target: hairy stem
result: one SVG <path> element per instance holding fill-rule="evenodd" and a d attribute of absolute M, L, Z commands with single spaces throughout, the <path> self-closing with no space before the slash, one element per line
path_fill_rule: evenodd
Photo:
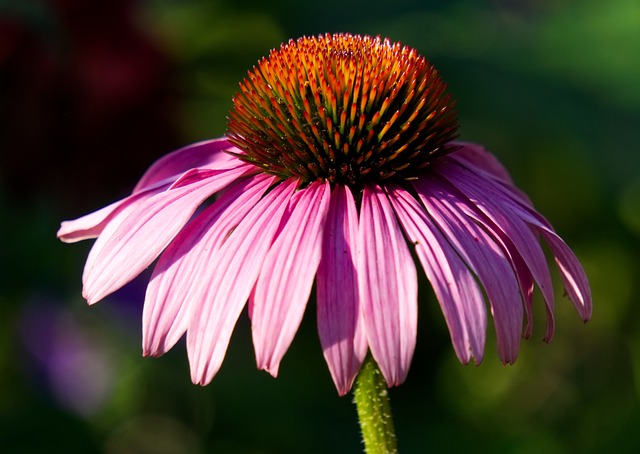
<path fill-rule="evenodd" d="M 378 366 L 372 357 L 368 355 L 357 377 L 354 392 L 354 401 L 356 405 L 366 454 L 384 454 L 397 453 L 397 444 L 387 388 L 385 380 Z"/>

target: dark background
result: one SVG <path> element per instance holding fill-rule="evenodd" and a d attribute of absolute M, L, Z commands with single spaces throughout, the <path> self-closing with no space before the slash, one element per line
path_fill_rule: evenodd
<path fill-rule="evenodd" d="M 259 58 L 290 37 L 338 31 L 385 36 L 416 48 L 437 66 L 457 101 L 463 139 L 481 143 L 494 151 L 583 262 L 591 281 L 595 306 L 593 320 L 584 326 L 558 287 L 557 330 L 552 344 L 543 343 L 544 311 L 538 294 L 534 336 L 523 344 L 517 364 L 504 368 L 495 356 L 495 334 L 491 327 L 483 365 L 462 367 L 456 360 L 439 307 L 426 283 L 421 286 L 419 341 L 408 380 L 391 394 L 401 452 L 502 452 L 506 453 L 633 452 L 640 446 L 640 310 L 639 306 L 640 198 L 640 3 L 635 0 L 534 0 L 510 1 L 326 0 L 321 2 L 221 0 L 0 0 L 0 447 L 6 453 L 75 452 L 136 453 L 361 453 L 359 431 L 351 397 L 338 398 L 324 362 L 316 332 L 313 301 L 276 380 L 255 368 L 247 318 L 241 317 L 221 372 L 207 388 L 191 385 L 183 342 L 161 359 L 141 359 L 141 307 L 148 274 L 91 308 L 81 298 L 81 272 L 91 242 L 65 246 L 54 238 L 60 221 L 89 212 L 127 194 L 149 164 L 162 155 L 185 144 L 222 135 L 236 85 Z"/>

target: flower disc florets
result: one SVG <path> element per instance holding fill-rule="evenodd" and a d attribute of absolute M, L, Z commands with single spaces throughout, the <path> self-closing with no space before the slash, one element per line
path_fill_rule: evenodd
<path fill-rule="evenodd" d="M 385 39 L 345 34 L 304 37 L 284 44 L 258 63 L 241 83 L 229 116 L 227 136 L 231 142 L 243 151 L 238 157 L 282 178 L 296 176 L 307 182 L 321 179 L 358 187 L 368 181 L 411 178 L 431 163 L 436 157 L 446 153 L 445 144 L 454 138 L 458 126 L 454 104 L 436 70 L 413 49 Z"/>

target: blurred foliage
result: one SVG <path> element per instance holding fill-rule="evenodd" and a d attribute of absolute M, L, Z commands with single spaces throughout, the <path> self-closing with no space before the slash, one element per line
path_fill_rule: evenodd
<path fill-rule="evenodd" d="M 276 380 L 255 369 L 247 317 L 239 321 L 222 370 L 209 387 L 191 385 L 183 343 L 160 359 L 140 359 L 140 314 L 147 274 L 91 309 L 81 301 L 80 274 L 90 244 L 60 245 L 54 237 L 59 221 L 82 214 L 126 193 L 152 160 L 181 145 L 222 134 L 236 85 L 257 60 L 281 42 L 296 36 L 339 31 L 387 36 L 418 49 L 438 67 L 458 102 L 462 139 L 486 144 L 507 165 L 515 179 L 582 259 L 591 281 L 595 304 L 594 319 L 584 326 L 558 290 L 556 338 L 549 344 L 542 343 L 544 312 L 538 300 L 533 339 L 523 342 L 517 364 L 504 368 L 497 359 L 492 329 L 482 366 L 461 366 L 455 358 L 443 319 L 426 282 L 421 286 L 420 337 L 407 383 L 391 391 L 401 452 L 635 452 L 640 446 L 640 325 L 639 292 L 640 212 L 640 3 L 634 0 L 532 0 L 510 1 L 328 0 L 314 4 L 289 0 L 25 0 L 0 2 L 0 377 L 0 438 L 4 452 L 227 453 L 361 452 L 358 429 L 350 398 L 338 398 L 324 363 L 316 332 L 313 302 Z"/>

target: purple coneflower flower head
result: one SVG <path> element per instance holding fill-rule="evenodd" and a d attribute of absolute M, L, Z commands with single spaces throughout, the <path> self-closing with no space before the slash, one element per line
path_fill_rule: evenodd
<path fill-rule="evenodd" d="M 159 159 L 141 178 L 130 196 L 76 220 L 63 222 L 57 236 L 67 243 L 96 237 L 83 274 L 84 295 L 91 305 L 128 283 L 157 259 L 148 287 L 143 312 L 143 355 L 158 356 L 169 350 L 185 333 L 193 383 L 208 384 L 220 368 L 236 321 L 248 302 L 257 365 L 274 376 L 297 331 L 315 282 L 318 333 L 326 361 L 339 394 L 348 393 L 368 351 L 373 355 L 390 387 L 402 383 L 407 375 L 416 343 L 418 300 L 417 272 L 425 272 L 444 314 L 456 355 L 462 363 L 483 360 L 488 306 L 494 319 L 499 357 L 505 364 L 515 361 L 521 339 L 532 332 L 532 295 L 535 285 L 542 291 L 548 315 L 545 340 L 554 334 L 554 294 L 548 264 L 539 239 L 544 240 L 555 258 L 567 295 L 585 322 L 591 316 L 591 298 L 587 278 L 576 256 L 521 192 L 495 157 L 478 145 L 454 141 L 457 128 L 455 106 L 436 70 L 413 49 L 378 38 L 337 34 L 292 40 L 273 51 L 248 73 L 233 101 L 226 137 L 188 146 Z"/>

